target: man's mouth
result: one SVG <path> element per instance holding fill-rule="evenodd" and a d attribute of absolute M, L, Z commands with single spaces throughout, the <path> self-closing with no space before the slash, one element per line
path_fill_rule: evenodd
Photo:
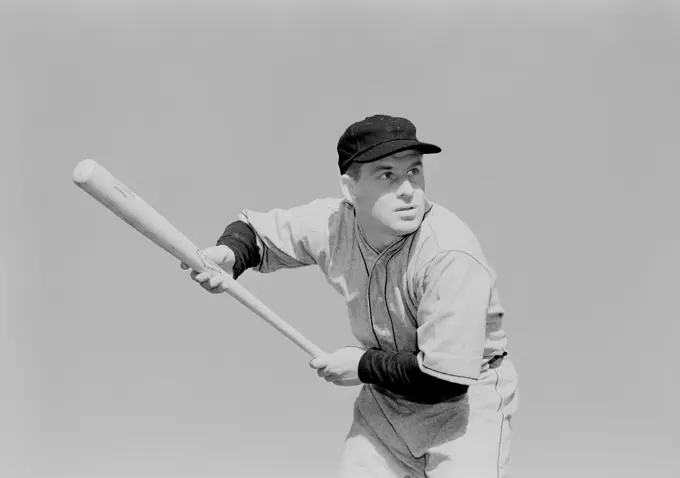
<path fill-rule="evenodd" d="M 404 206 L 406 207 L 401 207 L 396 210 L 399 212 L 406 211 L 410 211 L 415 209 L 415 206 Z"/>

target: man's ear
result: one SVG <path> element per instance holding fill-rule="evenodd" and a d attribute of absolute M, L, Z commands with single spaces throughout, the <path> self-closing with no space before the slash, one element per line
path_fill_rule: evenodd
<path fill-rule="evenodd" d="M 353 178 L 346 174 L 342 174 L 340 180 L 341 184 L 341 188 L 344 196 L 350 203 L 354 205 L 356 201 L 355 188 L 356 190 L 356 182 Z"/>

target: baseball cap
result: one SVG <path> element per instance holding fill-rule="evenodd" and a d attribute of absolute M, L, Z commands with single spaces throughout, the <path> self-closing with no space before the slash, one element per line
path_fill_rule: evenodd
<path fill-rule="evenodd" d="M 416 127 L 412 122 L 405 118 L 379 114 L 368 117 L 349 126 L 338 141 L 337 150 L 339 159 L 338 164 L 341 174 L 344 174 L 352 163 L 368 163 L 407 149 L 413 149 L 425 154 L 441 153 L 441 148 L 436 145 L 419 141 L 416 136 Z"/>

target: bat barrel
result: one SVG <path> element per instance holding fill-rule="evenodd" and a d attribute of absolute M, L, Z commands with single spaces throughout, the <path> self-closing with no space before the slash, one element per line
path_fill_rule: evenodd
<path fill-rule="evenodd" d="M 225 288 L 228 293 L 279 331 L 314 358 L 324 355 L 323 351 L 274 313 L 198 249 L 195 244 L 191 241 L 152 207 L 95 161 L 91 159 L 85 159 L 78 163 L 74 169 L 72 177 L 74 183 L 132 227 L 179 260 L 183 262 L 196 271 L 223 275 Z"/>
<path fill-rule="evenodd" d="M 195 270 L 202 272 L 223 273 L 222 269 L 202 255 L 194 243 L 190 240 L 152 207 L 123 183 L 115 178 L 110 172 L 93 160 L 86 159 L 77 164 L 72 174 L 74 183 L 132 227 L 169 253 Z"/>

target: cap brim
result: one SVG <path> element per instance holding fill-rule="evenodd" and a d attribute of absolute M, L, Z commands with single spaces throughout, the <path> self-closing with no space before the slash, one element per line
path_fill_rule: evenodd
<path fill-rule="evenodd" d="M 394 140 L 377 145 L 361 154 L 356 157 L 352 158 L 351 162 L 364 163 L 372 162 L 405 150 L 413 149 L 423 154 L 435 154 L 441 152 L 441 148 L 433 144 L 423 142 L 411 139 L 402 139 L 398 140 Z"/>

